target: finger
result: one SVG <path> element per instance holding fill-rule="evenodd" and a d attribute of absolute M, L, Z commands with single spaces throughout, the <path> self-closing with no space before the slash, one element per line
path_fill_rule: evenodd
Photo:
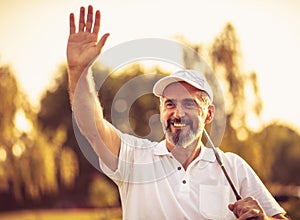
<path fill-rule="evenodd" d="M 75 33 L 76 28 L 75 24 L 75 20 L 74 15 L 72 12 L 69 17 L 70 25 L 70 35 Z"/>
<path fill-rule="evenodd" d="M 87 21 L 86 26 L 86 30 L 87 32 L 91 32 L 93 20 L 93 7 L 91 6 L 89 6 L 88 9 Z"/>
<path fill-rule="evenodd" d="M 235 203 L 232 208 L 234 209 L 232 211 L 236 217 L 239 218 L 239 215 L 238 211 L 237 204 Z"/>
<path fill-rule="evenodd" d="M 257 210 L 249 210 L 249 211 L 242 214 L 239 218 L 239 220 L 244 220 L 257 219 L 255 218 L 259 217 L 259 211 Z"/>
<path fill-rule="evenodd" d="M 85 9 L 86 8 L 82 7 L 80 9 L 79 27 L 79 31 L 84 31 L 85 23 L 85 19 L 84 21 L 85 15 Z"/>
<path fill-rule="evenodd" d="M 233 204 L 229 204 L 228 207 L 234 214 L 237 218 L 239 218 L 241 214 L 241 210 L 242 206 L 239 205 L 239 201 L 238 201 Z"/>
<path fill-rule="evenodd" d="M 100 16 L 101 18 L 100 12 L 98 9 L 95 14 L 95 19 L 93 31 L 94 34 L 98 34 L 100 29 Z"/>
<path fill-rule="evenodd" d="M 235 204 L 229 204 L 228 206 L 229 210 L 233 211 L 234 205 Z"/>
<path fill-rule="evenodd" d="M 106 41 L 109 36 L 109 33 L 107 33 L 103 35 L 99 41 L 97 45 L 97 48 L 100 53 L 102 49 L 105 44 Z"/>

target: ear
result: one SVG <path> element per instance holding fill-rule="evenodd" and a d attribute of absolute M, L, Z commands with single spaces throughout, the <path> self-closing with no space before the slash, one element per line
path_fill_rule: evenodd
<path fill-rule="evenodd" d="M 162 98 L 160 98 L 160 101 L 159 110 L 161 114 L 163 110 L 163 102 Z"/>
<path fill-rule="evenodd" d="M 205 122 L 207 124 L 211 123 L 213 121 L 215 108 L 214 105 L 209 105 L 208 107 L 207 116 Z"/>

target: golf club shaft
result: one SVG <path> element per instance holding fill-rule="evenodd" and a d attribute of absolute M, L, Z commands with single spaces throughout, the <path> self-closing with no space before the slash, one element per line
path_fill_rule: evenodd
<path fill-rule="evenodd" d="M 208 143 L 208 145 L 212 148 L 218 163 L 220 166 L 230 186 L 233 191 L 234 194 L 237 200 L 240 200 L 241 198 L 241 197 L 237 191 L 233 183 L 226 170 L 219 154 L 210 137 L 205 129 L 204 128 L 203 132 L 206 139 Z"/>
<path fill-rule="evenodd" d="M 226 170 L 219 154 L 216 147 L 214 145 L 210 137 L 204 127 L 203 132 L 205 137 L 208 143 L 213 150 L 214 153 L 217 161 L 221 168 L 230 186 L 233 191 L 234 194 L 236 198 L 236 200 L 238 200 L 242 199 L 242 198 L 237 191 L 233 183 Z M 253 220 L 256 218 L 251 218 L 253 217 L 246 219 L 248 220 Z"/>

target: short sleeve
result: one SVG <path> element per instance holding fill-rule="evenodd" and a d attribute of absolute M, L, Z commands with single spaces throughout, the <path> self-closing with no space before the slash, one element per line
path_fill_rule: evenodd
<path fill-rule="evenodd" d="M 246 161 L 237 155 L 232 153 L 226 153 L 227 157 L 228 156 L 232 158 L 230 160 L 232 164 L 231 168 L 235 170 L 237 178 L 238 178 L 239 190 L 242 197 L 247 197 L 251 196 L 258 200 L 261 205 L 269 217 L 281 213 L 286 213 L 284 209 L 280 206 L 265 186 L 261 180 L 251 167 L 250 167 Z"/>

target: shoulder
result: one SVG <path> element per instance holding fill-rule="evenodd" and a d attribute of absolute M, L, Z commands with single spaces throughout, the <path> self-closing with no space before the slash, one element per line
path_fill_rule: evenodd
<path fill-rule="evenodd" d="M 236 175 L 237 177 L 240 181 L 245 180 L 247 181 L 249 185 L 254 184 L 252 185 L 257 185 L 260 181 L 259 177 L 249 164 L 240 156 L 234 153 L 230 152 L 225 152 L 227 153 L 222 153 L 222 157 L 224 165 L 224 166 L 228 168 L 232 174 Z"/>
<path fill-rule="evenodd" d="M 252 170 L 252 168 L 250 166 L 242 157 L 235 153 L 231 152 L 224 152 L 220 150 L 221 154 L 224 164 L 231 167 L 232 168 L 237 168 L 245 170 Z"/>
<path fill-rule="evenodd" d="M 218 149 L 218 150 L 221 155 L 223 159 L 228 160 L 234 162 L 240 162 L 244 163 L 244 162 L 246 163 L 244 159 L 242 157 L 235 153 L 231 152 L 225 152 L 220 149 Z"/>
<path fill-rule="evenodd" d="M 126 134 L 119 131 L 117 131 L 121 139 L 121 145 L 124 146 L 129 146 L 135 148 L 147 148 L 152 147 L 158 144 L 158 142 L 149 140 L 149 139 L 144 138 L 140 137 L 136 137 L 136 136 L 130 134 Z"/>

